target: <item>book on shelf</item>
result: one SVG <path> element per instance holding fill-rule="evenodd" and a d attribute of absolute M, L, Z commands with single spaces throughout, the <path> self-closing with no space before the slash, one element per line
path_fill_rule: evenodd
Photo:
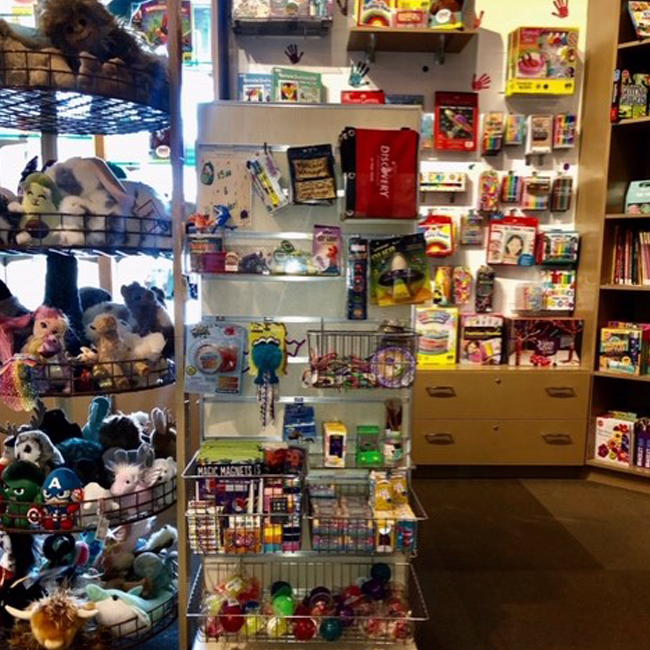
<path fill-rule="evenodd" d="M 614 233 L 614 244 L 612 254 L 612 271 L 611 282 L 616 285 L 641 286 L 650 286 L 650 231 L 640 231 L 629 228 L 623 228 L 616 226 Z"/>

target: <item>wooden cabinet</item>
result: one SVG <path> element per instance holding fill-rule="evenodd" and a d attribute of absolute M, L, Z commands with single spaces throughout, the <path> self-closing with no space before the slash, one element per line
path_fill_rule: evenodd
<path fill-rule="evenodd" d="M 413 456 L 416 464 L 424 465 L 582 465 L 584 460 L 591 377 L 589 371 L 551 371 L 550 370 L 496 368 L 456 369 L 418 372 L 414 392 L 414 419 Z"/>

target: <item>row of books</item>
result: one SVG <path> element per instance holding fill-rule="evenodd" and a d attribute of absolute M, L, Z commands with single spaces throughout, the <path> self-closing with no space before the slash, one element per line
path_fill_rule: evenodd
<path fill-rule="evenodd" d="M 615 243 L 613 251 L 612 276 L 612 283 L 623 285 L 650 285 L 650 231 L 639 231 L 628 228 L 621 228 L 617 226 L 615 230 L 614 239 Z"/>

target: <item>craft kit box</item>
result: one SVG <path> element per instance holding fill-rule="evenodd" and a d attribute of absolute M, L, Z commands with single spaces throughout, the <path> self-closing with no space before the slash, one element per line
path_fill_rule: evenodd
<path fill-rule="evenodd" d="M 419 334 L 418 365 L 419 369 L 429 369 L 444 365 L 456 364 L 458 316 L 458 309 L 454 307 L 445 308 L 441 307 L 417 309 L 416 320 L 416 328 Z"/>
<path fill-rule="evenodd" d="M 595 443 L 595 458 L 601 462 L 617 466 L 629 466 L 631 462 L 632 452 L 634 448 L 634 430 L 636 419 L 636 414 L 619 412 L 612 412 L 596 418 Z"/>
<path fill-rule="evenodd" d="M 505 321 L 504 316 L 488 314 L 462 314 L 459 341 L 459 360 L 461 364 L 490 365 L 497 365 L 501 364 L 504 347 Z"/>
<path fill-rule="evenodd" d="M 650 328 L 636 327 L 631 324 L 618 324 L 610 323 L 608 327 L 602 328 L 600 337 L 599 360 L 599 367 L 601 371 L 639 376 L 647 373 L 648 353 L 650 338 Z"/>
<path fill-rule="evenodd" d="M 559 319 L 547 318 L 513 318 L 509 321 L 508 336 L 508 365 L 517 366 L 532 366 L 542 368 L 568 368 L 580 366 L 580 358 L 584 321 L 580 319 L 568 318 Z"/>
<path fill-rule="evenodd" d="M 578 54 L 577 48 L 579 32 L 578 28 L 520 27 L 510 33 L 509 40 L 506 95 L 523 94 L 552 95 L 572 95 L 575 91 Z"/>

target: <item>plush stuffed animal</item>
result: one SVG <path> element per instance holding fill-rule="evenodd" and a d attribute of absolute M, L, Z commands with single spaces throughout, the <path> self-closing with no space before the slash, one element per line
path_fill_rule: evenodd
<path fill-rule="evenodd" d="M 170 525 L 165 525 L 150 536 L 145 545 L 144 550 L 158 554 L 162 551 L 171 548 L 178 543 L 178 532 L 176 528 Z"/>
<path fill-rule="evenodd" d="M 100 428 L 105 419 L 109 414 L 112 407 L 112 402 L 108 397 L 102 396 L 96 396 L 91 402 L 89 406 L 88 417 L 86 424 L 82 428 L 83 437 L 88 440 L 99 442 L 99 434 Z"/>
<path fill-rule="evenodd" d="M 114 478 L 110 491 L 113 497 L 119 497 L 119 502 L 122 512 L 127 514 L 151 510 L 152 502 L 151 492 L 145 481 L 147 472 L 153 462 L 153 451 L 148 444 L 143 443 L 138 450 L 136 459 L 130 458 L 127 451 L 120 449 L 115 451 L 112 455 L 112 459 L 105 459 L 106 468 L 113 474 Z"/>
<path fill-rule="evenodd" d="M 18 460 L 31 462 L 44 471 L 64 464 L 64 459 L 61 453 L 52 443 L 48 435 L 39 430 L 29 430 L 18 433 L 15 440 L 14 449 L 15 458 Z"/>
<path fill-rule="evenodd" d="M 127 327 L 125 323 L 120 323 L 121 336 L 128 348 L 127 360 L 131 362 L 132 367 L 136 374 L 143 376 L 147 376 L 160 360 L 166 344 L 163 334 L 157 332 L 153 332 L 145 336 L 141 336 L 130 331 Z"/>
<path fill-rule="evenodd" d="M 135 556 L 136 547 L 141 543 L 141 538 L 149 534 L 156 518 L 151 518 L 119 526 L 110 530 L 106 539 L 104 551 L 101 558 L 102 568 L 107 578 L 124 575 L 131 569 Z"/>
<path fill-rule="evenodd" d="M 45 479 L 43 472 L 33 463 L 26 461 L 14 460 L 4 471 L 2 477 L 2 496 L 7 503 L 2 519 L 5 528 L 14 528 L 23 529 L 28 527 L 30 523 L 27 517 L 29 511 L 36 498 Z"/>
<path fill-rule="evenodd" d="M 97 483 L 89 483 L 84 486 L 84 500 L 82 504 L 82 511 L 81 515 L 83 527 L 87 527 L 91 525 L 96 525 L 100 514 L 104 514 L 110 521 L 111 514 L 119 509 L 119 503 L 113 499 L 110 490 L 103 487 Z"/>
<path fill-rule="evenodd" d="M 95 287 L 81 287 L 79 290 L 79 294 L 82 312 L 86 311 L 92 307 L 103 302 L 112 302 L 112 295 L 107 291 L 103 289 Z"/>
<path fill-rule="evenodd" d="M 5 584 L 9 584 L 13 579 L 16 573 L 16 567 L 12 549 L 11 540 L 9 534 L 2 531 L 0 531 L 0 590 Z"/>
<path fill-rule="evenodd" d="M 46 530 L 72 530 L 78 523 L 80 505 L 84 498 L 83 485 L 74 472 L 67 468 L 58 468 L 49 474 L 43 483 L 39 500 L 42 505 L 39 509 L 41 526 Z"/>
<path fill-rule="evenodd" d="M 116 387 L 122 389 L 129 388 L 131 383 L 129 378 L 131 374 L 129 364 L 127 360 L 129 352 L 128 345 L 121 336 L 118 325 L 119 321 L 112 314 L 99 314 L 88 326 L 86 330 L 94 345 L 95 351 L 82 347 L 82 354 L 78 357 L 79 361 L 93 364 L 92 375 L 104 389 Z"/>
<path fill-rule="evenodd" d="M 169 457 L 165 459 L 161 458 L 154 460 L 150 469 L 146 471 L 145 480 L 146 484 L 151 487 L 151 491 L 154 508 L 158 508 L 172 505 L 175 500 L 175 494 L 169 482 L 176 477 L 177 471 L 176 463 L 173 458 Z"/>
<path fill-rule="evenodd" d="M 134 575 L 139 579 L 144 580 L 142 596 L 148 599 L 159 597 L 164 591 L 168 594 L 174 583 L 174 573 L 173 564 L 177 556 L 176 552 L 165 552 L 162 557 L 152 552 L 143 552 L 135 558 L 132 569 Z"/>
<path fill-rule="evenodd" d="M 0 364 L 10 360 L 16 350 L 16 342 L 17 335 L 24 331 L 31 326 L 32 318 L 32 314 L 28 313 L 21 316 L 13 317 L 4 316 L 0 315 Z"/>
<path fill-rule="evenodd" d="M 151 443 L 154 449 L 157 458 L 165 458 L 170 457 L 176 459 L 176 426 L 174 418 L 171 412 L 167 409 L 163 410 L 157 407 L 151 411 L 151 419 L 154 429 L 151 435 Z"/>
<path fill-rule="evenodd" d="M 34 241 L 38 244 L 55 242 L 56 234 L 60 228 L 60 219 L 59 215 L 61 199 L 61 194 L 55 182 L 48 176 L 39 172 L 31 173 L 21 184 L 22 198 L 21 203 L 13 202 L 8 205 L 8 211 L 23 213 L 16 238 L 16 244 L 25 245 Z"/>
<path fill-rule="evenodd" d="M 161 304 L 156 295 L 152 290 L 141 286 L 138 282 L 134 282 L 129 285 L 123 285 L 120 290 L 126 304 L 137 323 L 137 332 L 141 337 L 151 332 L 161 332 L 165 338 L 166 343 L 163 353 L 167 358 L 173 354 L 174 344 L 174 330 L 172 321 L 163 304 Z"/>
<path fill-rule="evenodd" d="M 142 442 L 142 437 L 143 431 L 139 422 L 132 417 L 119 412 L 104 419 L 99 428 L 98 435 L 98 439 L 105 451 L 112 448 L 117 448 L 129 451 L 138 449 Z"/>

